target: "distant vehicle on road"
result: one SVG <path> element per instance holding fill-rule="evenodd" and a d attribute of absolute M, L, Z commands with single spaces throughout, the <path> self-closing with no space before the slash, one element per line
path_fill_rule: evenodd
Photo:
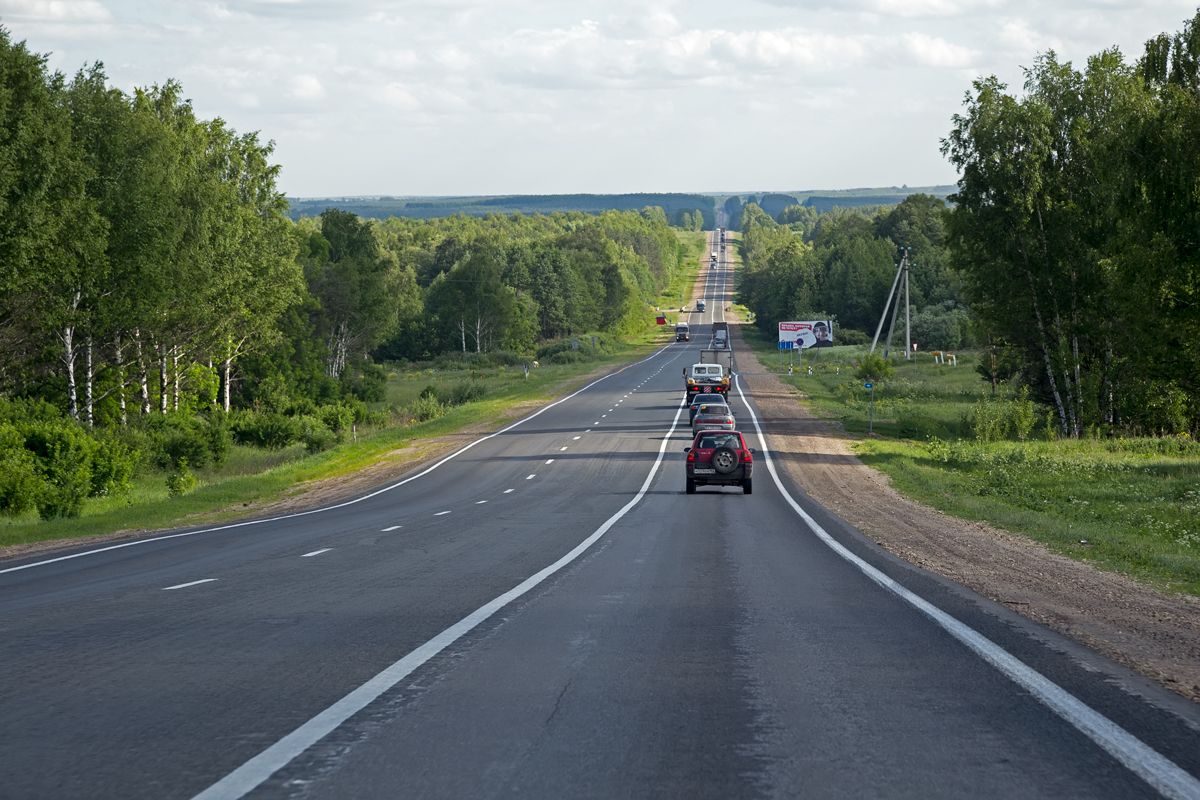
<path fill-rule="evenodd" d="M 736 426 L 731 410 L 727 404 L 721 403 L 702 403 L 698 408 L 692 420 L 691 425 L 693 436 L 701 430 L 734 430 Z"/>
<path fill-rule="evenodd" d="M 706 307 L 706 302 L 702 299 L 698 299 L 696 302 L 696 312 L 704 312 Z"/>
<path fill-rule="evenodd" d="M 726 331 L 720 330 L 714 332 L 711 342 L 712 349 L 724 350 L 728 349 L 728 335 Z"/>
<path fill-rule="evenodd" d="M 690 329 L 688 323 L 679 323 L 675 325 L 676 342 L 683 342 L 690 341 Z"/>
<path fill-rule="evenodd" d="M 728 404 L 725 396 L 710 394 L 697 394 L 689 401 L 689 425 L 690 425 L 701 405 L 708 405 L 714 407 L 723 406 L 728 409 Z"/>
<path fill-rule="evenodd" d="M 714 394 L 727 395 L 730 384 L 729 372 L 719 363 L 708 363 L 702 362 L 683 369 L 686 395 L 689 402 L 695 394 Z"/>
<path fill-rule="evenodd" d="M 695 435 L 692 446 L 684 449 L 687 454 L 685 465 L 685 493 L 694 494 L 698 485 L 730 485 L 741 486 L 744 494 L 752 494 L 753 450 L 747 447 L 742 434 L 738 431 L 701 430 Z"/>

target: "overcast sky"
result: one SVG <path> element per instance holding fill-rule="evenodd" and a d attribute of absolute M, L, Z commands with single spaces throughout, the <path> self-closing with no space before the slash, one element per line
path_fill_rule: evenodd
<path fill-rule="evenodd" d="M 282 188 L 291 196 L 383 194 L 418 195 L 659 191 L 785 190 L 950 183 L 957 177 L 938 151 L 972 78 L 994 73 L 1014 87 L 1036 54 L 1048 48 L 1079 64 L 1098 50 L 1116 45 L 1133 61 L 1150 35 L 1178 31 L 1196 12 L 1198 2 L 1095 0 L 457 0 L 0 0 L 0 23 L 66 73 L 100 59 L 114 84 L 124 89 L 178 79 L 201 117 L 223 116 L 237 131 L 257 130 L 276 143 Z"/>

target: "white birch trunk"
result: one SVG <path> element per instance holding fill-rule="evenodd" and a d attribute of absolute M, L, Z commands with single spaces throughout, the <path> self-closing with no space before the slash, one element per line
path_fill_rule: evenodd
<path fill-rule="evenodd" d="M 143 416 L 147 416 L 151 413 L 151 409 L 147 363 L 144 357 L 143 347 L 139 329 L 134 329 L 135 354 L 138 362 L 140 385 L 141 411 Z"/>
<path fill-rule="evenodd" d="M 74 339 L 74 326 L 65 326 L 59 336 L 63 347 L 63 353 L 62 358 L 65 370 L 67 381 L 68 407 L 70 416 L 75 419 L 79 418 L 76 376 L 75 372 L 76 350 Z"/>
<path fill-rule="evenodd" d="M 92 337 L 88 334 L 85 338 L 85 421 L 89 428 L 94 427 L 94 376 L 93 343 Z"/>
<path fill-rule="evenodd" d="M 167 355 L 166 348 L 161 344 L 157 346 L 159 361 L 160 414 L 164 415 L 168 412 L 169 392 L 168 378 Z"/>
<path fill-rule="evenodd" d="M 179 347 L 174 345 L 171 349 L 173 383 L 172 392 L 172 410 L 177 412 L 179 408 L 180 383 L 181 383 L 179 368 Z"/>
<path fill-rule="evenodd" d="M 120 423 L 122 427 L 126 426 L 128 421 L 127 416 L 126 395 L 125 391 L 126 385 L 125 365 L 123 357 L 123 346 L 120 333 L 117 333 L 114 338 L 114 351 L 116 362 L 118 385 L 118 402 Z"/>

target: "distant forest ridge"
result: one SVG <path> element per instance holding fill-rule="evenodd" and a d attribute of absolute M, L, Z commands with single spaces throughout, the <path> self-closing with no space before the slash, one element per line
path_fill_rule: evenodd
<path fill-rule="evenodd" d="M 704 227 L 709 228 L 715 226 L 715 208 L 735 196 L 745 203 L 757 202 L 769 213 L 776 214 L 788 205 L 810 206 L 821 212 L 837 207 L 873 206 L 898 204 L 912 194 L 922 193 L 944 198 L 957 189 L 952 185 L 921 187 L 883 187 L 840 190 L 811 190 L 792 192 L 757 192 L 701 194 L 667 193 L 525 195 L 416 197 L 394 196 L 362 196 L 289 198 L 290 214 L 293 219 L 317 216 L 327 209 L 334 208 L 351 212 L 361 217 L 383 219 L 391 217 L 430 218 L 456 215 L 485 216 L 489 214 L 578 212 L 597 213 L 610 210 L 636 210 L 648 206 L 661 206 L 671 222 L 676 223 L 685 214 L 702 214 Z"/>

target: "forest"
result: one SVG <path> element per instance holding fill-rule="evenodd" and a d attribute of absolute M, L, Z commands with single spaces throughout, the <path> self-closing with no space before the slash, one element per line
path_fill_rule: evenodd
<path fill-rule="evenodd" d="M 77 516 L 86 498 L 120 494 L 143 469 L 167 470 L 178 491 L 187 491 L 192 470 L 225 459 L 231 443 L 276 448 L 302 442 L 314 452 L 340 441 L 353 426 L 376 422 L 366 403 L 382 400 L 386 363 L 447 357 L 513 365 L 580 356 L 559 343 L 578 334 L 638 335 L 653 326 L 653 301 L 680 269 L 681 243 L 662 209 L 533 215 L 370 220 L 336 208 L 292 222 L 268 141 L 234 131 L 221 119 L 199 119 L 176 81 L 128 93 L 112 88 L 99 63 L 68 77 L 48 71 L 45 60 L 0 28 L 0 358 L 0 515 Z"/>
<path fill-rule="evenodd" d="M 1019 382 L 1052 410 L 1060 436 L 1200 434 L 1200 198 L 1200 136 L 1200 12 L 1179 33 L 1155 36 L 1132 64 L 1115 48 L 1093 55 L 1081 70 L 1045 52 L 1026 70 L 1023 91 L 1013 92 L 993 77 L 975 80 L 941 147 L 962 177 L 949 203 L 918 194 L 891 208 L 820 213 L 808 206 L 791 206 L 774 217 L 753 203 L 739 209 L 747 270 L 739 295 L 767 333 L 780 319 L 835 318 L 841 344 L 865 340 L 882 310 L 900 245 L 911 248 L 915 339 L 923 349 L 985 345 L 995 356 L 987 377 Z"/>

